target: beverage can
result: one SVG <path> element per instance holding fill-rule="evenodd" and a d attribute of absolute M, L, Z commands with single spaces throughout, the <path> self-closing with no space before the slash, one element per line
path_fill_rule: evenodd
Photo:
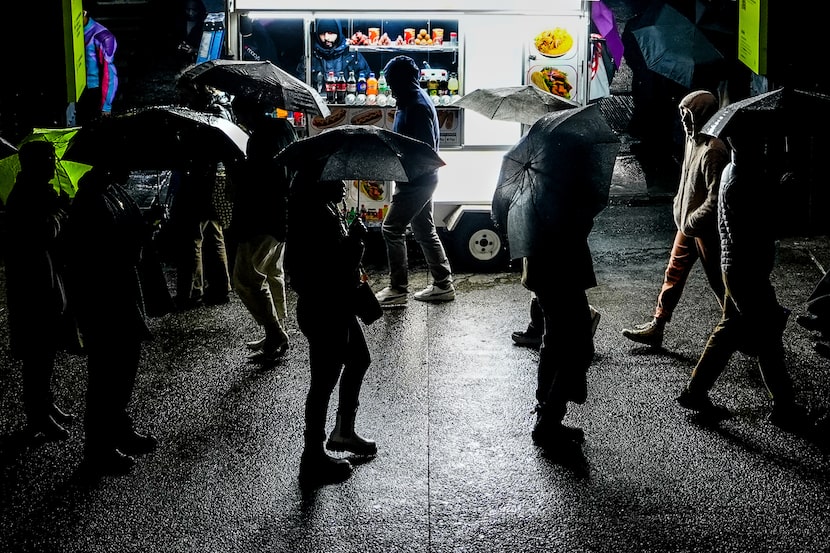
<path fill-rule="evenodd" d="M 444 32 L 444 28 L 432 28 L 432 36 L 433 44 L 438 45 L 443 44 Z"/>
<path fill-rule="evenodd" d="M 380 29 L 377 27 L 369 27 L 368 30 L 368 35 L 370 42 L 375 43 L 379 40 L 380 34 Z"/>
<path fill-rule="evenodd" d="M 405 28 L 404 31 L 404 37 L 403 37 L 406 44 L 412 44 L 414 40 L 415 36 L 415 29 L 413 28 Z"/>

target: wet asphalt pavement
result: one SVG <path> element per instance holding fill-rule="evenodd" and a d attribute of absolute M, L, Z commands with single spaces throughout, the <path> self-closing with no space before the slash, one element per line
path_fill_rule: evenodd
<path fill-rule="evenodd" d="M 413 301 L 365 329 L 374 359 L 362 392 L 357 430 L 379 442 L 378 457 L 358 464 L 348 482 L 305 493 L 297 486 L 304 396 L 308 384 L 307 347 L 291 316 L 292 347 L 284 362 L 266 371 L 246 361 L 245 341 L 260 334 L 239 300 L 151 320 L 156 339 L 146 345 L 132 409 L 136 422 L 160 437 L 160 448 L 140 461 L 129 475 L 90 483 L 78 475 L 83 441 L 82 426 L 74 424 L 69 441 L 23 449 L 14 434 L 22 425 L 19 366 L 8 357 L 5 312 L 0 313 L 0 413 L 0 552 L 338 552 L 561 551 L 565 552 L 722 551 L 826 552 L 830 547 L 830 458 L 826 445 L 785 433 L 767 422 L 768 405 L 755 361 L 737 353 L 713 392 L 712 399 L 729 407 L 734 416 L 716 425 L 695 419 L 674 403 L 720 313 L 699 268 L 695 268 L 660 351 L 637 346 L 621 337 L 620 328 L 644 321 L 651 315 L 674 231 L 667 202 L 629 203 L 622 199 L 598 216 L 591 240 L 599 284 L 588 296 L 601 313 L 586 405 L 572 407 L 565 422 L 585 428 L 586 441 L 579 450 L 546 455 L 530 442 L 537 352 L 511 345 L 510 333 L 527 325 L 529 295 L 513 270 L 490 274 L 457 274 L 457 301 L 436 306 Z M 781 302 L 798 314 L 820 274 L 816 261 L 830 263 L 830 241 L 825 237 L 782 239 L 774 279 Z M 830 363 L 811 350 L 813 335 L 796 324 L 792 316 L 786 330 L 787 356 L 800 399 L 815 409 L 830 402 Z M 55 378 L 59 403 L 80 416 L 84 413 L 85 365 L 82 357 L 62 356 Z M 369 267 L 376 288 L 386 283 L 382 264 Z M 428 283 L 421 265 L 413 274 L 414 289 Z"/>

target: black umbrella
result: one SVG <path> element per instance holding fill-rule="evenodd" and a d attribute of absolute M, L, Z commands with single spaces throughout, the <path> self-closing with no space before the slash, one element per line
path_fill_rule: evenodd
<path fill-rule="evenodd" d="M 824 129 L 830 122 L 830 96 L 816 92 L 783 88 L 746 98 L 732 103 L 718 110 L 702 127 L 701 133 L 721 138 L 737 134 L 750 134 L 760 136 L 775 134 L 786 134 L 794 131 L 805 134 L 809 134 L 809 129 Z M 807 126 L 808 131 L 802 131 Z"/>
<path fill-rule="evenodd" d="M 431 147 L 425 143 L 386 129 L 363 125 L 344 125 L 324 131 L 320 134 L 299 140 L 289 145 L 278 154 L 276 160 L 291 168 L 300 170 L 312 168 L 319 169 L 318 179 L 323 180 L 350 179 L 412 181 L 446 164 Z"/>
<path fill-rule="evenodd" d="M 544 115 L 554 111 L 579 107 L 579 104 L 538 88 L 534 85 L 477 89 L 465 95 L 454 104 L 458 106 L 473 110 L 491 119 L 496 120 L 516 122 L 531 125 Z"/>
<path fill-rule="evenodd" d="M 661 2 L 653 2 L 644 12 L 628 21 L 623 34 L 632 38 L 646 67 L 652 71 L 686 87 L 691 88 L 722 74 L 726 67 L 724 57 L 696 25 L 673 7 Z"/>
<path fill-rule="evenodd" d="M 513 148 L 505 154 L 492 204 L 493 221 L 502 229 L 506 230 L 512 259 L 519 258 L 550 249 L 543 243 L 558 232 L 566 232 L 570 225 L 588 223 L 607 205 L 612 173 L 619 147 L 619 140 L 595 104 L 580 108 L 551 113 L 538 120 Z"/>
<path fill-rule="evenodd" d="M 330 111 L 326 104 L 316 91 L 307 84 L 268 61 L 242 61 L 215 59 L 198 64 L 188 69 L 179 77 L 179 83 L 210 86 L 228 93 L 254 101 L 265 106 L 315 114 L 325 117 L 329 115 Z"/>
<path fill-rule="evenodd" d="M 81 128 L 71 141 L 64 157 L 69 160 L 78 161 L 92 165 L 105 165 L 133 170 L 142 169 L 165 169 L 182 168 L 192 162 L 221 162 L 229 163 L 244 159 L 249 135 L 235 123 L 212 114 L 175 106 L 154 106 L 134 110 L 121 114 L 100 119 L 95 123 Z"/>

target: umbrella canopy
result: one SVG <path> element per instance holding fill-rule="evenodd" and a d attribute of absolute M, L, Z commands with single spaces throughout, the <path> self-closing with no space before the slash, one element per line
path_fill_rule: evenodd
<path fill-rule="evenodd" d="M 410 182 L 446 164 L 431 147 L 423 142 L 386 129 L 363 125 L 342 125 L 325 131 L 317 135 L 299 140 L 287 146 L 276 157 L 277 161 L 293 169 L 299 170 L 314 167 L 320 167 L 319 180 L 356 179 Z"/>
<path fill-rule="evenodd" d="M 147 169 L 172 169 L 185 167 L 191 162 L 221 162 L 228 163 L 244 159 L 249 135 L 240 127 L 226 119 L 207 113 L 176 106 L 154 106 L 134 110 L 115 116 L 107 117 L 81 129 L 72 140 L 65 154 L 65 158 L 94 165 L 101 164 L 130 170 Z"/>
<path fill-rule="evenodd" d="M 5 139 L 0 136 L 0 158 L 4 158 L 17 152 L 17 147 L 12 144 Z"/>
<path fill-rule="evenodd" d="M 540 89 L 536 86 L 531 84 L 520 86 L 477 89 L 465 95 L 456 102 L 456 106 L 467 108 L 482 114 L 493 120 L 509 121 L 532 125 L 541 117 L 551 112 L 580 107 L 577 103 Z"/>
<path fill-rule="evenodd" d="M 803 128 L 808 122 L 812 128 L 823 128 L 830 123 L 830 96 L 816 92 L 783 88 L 743 99 L 732 103 L 718 110 L 702 127 L 701 133 L 721 138 L 737 134 L 750 134 L 762 136 L 766 134 L 784 134 L 795 131 L 804 134 Z"/>
<path fill-rule="evenodd" d="M 78 133 L 79 127 L 70 127 L 68 128 L 34 128 L 31 133 L 22 139 L 19 146 L 32 141 L 45 141 L 50 142 L 55 146 L 56 165 L 55 177 L 50 181 L 58 192 L 73 198 L 78 187 L 78 180 L 92 167 L 87 164 L 70 161 L 64 158 L 68 143 Z M 0 201 L 5 202 L 14 185 L 20 166 L 17 150 L 13 145 L 14 152 L 0 159 Z"/>
<path fill-rule="evenodd" d="M 558 233 L 567 231 L 572 225 L 589 223 L 607 205 L 612 173 L 620 144 L 618 138 L 603 117 L 596 105 L 552 113 L 538 120 L 513 148 L 505 154 L 492 204 L 493 221 L 507 232 L 511 258 L 518 258 L 536 254 L 550 248 L 550 239 Z"/>
<path fill-rule="evenodd" d="M 623 33 L 632 36 L 647 68 L 687 88 L 691 88 L 722 74 L 725 69 L 724 57 L 697 26 L 670 5 L 654 1 L 642 14 L 630 19 Z"/>
<path fill-rule="evenodd" d="M 269 61 L 240 61 L 216 59 L 197 64 L 183 73 L 179 79 L 180 83 L 210 86 L 228 93 L 252 100 L 263 105 L 287 110 L 318 114 L 323 117 L 330 115 L 330 111 L 326 104 L 313 88 L 280 68 Z"/>
<path fill-rule="evenodd" d="M 605 40 L 607 48 L 610 53 L 616 68 L 619 69 L 624 53 L 624 47 L 621 36 L 617 27 L 616 20 L 613 11 L 605 4 L 600 0 L 591 1 L 591 19 L 598 32 Z"/>

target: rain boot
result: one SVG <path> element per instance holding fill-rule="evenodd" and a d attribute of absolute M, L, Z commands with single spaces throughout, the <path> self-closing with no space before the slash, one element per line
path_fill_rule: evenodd
<path fill-rule="evenodd" d="M 364 438 L 357 434 L 354 429 L 356 414 L 356 409 L 345 412 L 338 412 L 336 420 L 336 424 L 330 435 L 326 446 L 329 450 L 336 451 L 347 451 L 357 455 L 368 456 L 376 455 L 377 451 L 377 447 L 375 442 Z"/>
<path fill-rule="evenodd" d="M 348 460 L 335 458 L 327 454 L 323 446 L 322 442 L 312 443 L 307 442 L 301 458 L 299 474 L 300 483 L 304 486 L 316 486 L 343 482 L 351 476 L 352 467 Z"/>

